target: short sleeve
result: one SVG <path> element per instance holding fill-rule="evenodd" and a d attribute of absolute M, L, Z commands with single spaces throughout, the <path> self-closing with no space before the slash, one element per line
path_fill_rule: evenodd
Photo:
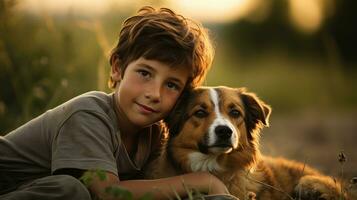
<path fill-rule="evenodd" d="M 103 170 L 111 172 L 117 175 L 117 170 L 116 161 L 114 154 L 116 148 L 115 141 L 117 138 L 116 134 L 106 118 L 99 114 L 83 111 L 79 111 L 70 116 L 63 124 L 53 141 L 52 146 L 52 158 L 51 171 L 52 173 L 58 169 L 69 168 L 73 168 L 86 170 L 95 169 Z"/>

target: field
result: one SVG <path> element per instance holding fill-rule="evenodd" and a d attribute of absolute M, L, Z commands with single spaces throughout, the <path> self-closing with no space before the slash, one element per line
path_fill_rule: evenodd
<path fill-rule="evenodd" d="M 308 34 L 302 33 L 291 27 L 282 14 L 285 8 L 276 6 L 272 10 L 272 14 L 264 21 L 255 23 L 244 20 L 221 24 L 205 24 L 211 31 L 216 45 L 216 57 L 205 84 L 210 86 L 223 85 L 234 87 L 247 87 L 249 91 L 254 92 L 273 108 L 269 129 L 265 128 L 262 133 L 261 147 L 264 154 L 275 156 L 282 156 L 309 164 L 334 177 L 347 180 L 357 175 L 357 62 L 353 42 L 356 38 L 354 26 L 347 25 L 355 23 L 347 15 L 356 11 L 347 9 L 353 7 L 341 3 L 341 7 L 336 7 L 336 16 L 327 18 L 318 31 Z M 8 0 L 0 3 L 0 135 L 4 135 L 15 128 L 47 110 L 81 93 L 92 90 L 100 90 L 111 92 L 106 86 L 109 70 L 108 56 L 111 48 L 115 46 L 122 21 L 135 10 L 116 7 L 103 15 L 92 17 L 76 15 L 75 11 L 69 11 L 60 15 L 44 12 L 37 14 L 17 11 L 17 3 L 21 6 L 21 2 Z M 338 156 L 342 151 L 348 159 L 343 165 L 338 161 Z M 282 5 L 285 1 L 270 1 Z"/>
<path fill-rule="evenodd" d="M 357 170 L 356 135 L 357 125 L 355 122 L 357 115 L 355 114 L 332 115 L 327 116 L 314 113 L 305 113 L 294 116 L 284 116 L 272 117 L 271 122 L 271 127 L 264 130 L 262 136 L 261 145 L 263 153 L 267 155 L 278 156 L 283 156 L 287 158 L 300 161 L 312 166 L 329 175 L 336 178 L 342 178 L 345 180 L 349 180 L 357 175 L 356 168 Z M 338 156 L 342 151 L 347 159 L 345 163 L 341 164 Z"/>

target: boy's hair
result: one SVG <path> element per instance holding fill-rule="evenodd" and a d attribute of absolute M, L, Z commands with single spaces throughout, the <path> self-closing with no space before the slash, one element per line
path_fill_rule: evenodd
<path fill-rule="evenodd" d="M 194 87 L 200 85 L 204 79 L 212 63 L 214 51 L 206 29 L 200 24 L 184 17 L 167 8 L 161 8 L 157 10 L 151 7 L 147 6 L 140 9 L 137 14 L 125 20 L 122 26 L 119 37 L 119 41 L 117 45 L 112 51 L 110 57 L 110 64 L 113 65 L 116 58 L 123 75 L 128 64 L 140 57 L 157 60 L 173 66 L 185 66 L 189 68 L 191 72 L 189 79 L 186 85 L 188 87 Z M 110 88 L 115 88 L 116 84 L 110 77 L 108 84 Z"/>

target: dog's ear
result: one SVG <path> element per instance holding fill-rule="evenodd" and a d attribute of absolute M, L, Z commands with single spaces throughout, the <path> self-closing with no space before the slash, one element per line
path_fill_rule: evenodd
<path fill-rule="evenodd" d="M 244 105 L 245 109 L 245 121 L 248 131 L 251 133 L 262 128 L 262 126 L 264 126 L 268 127 L 269 125 L 269 119 L 271 112 L 271 107 L 258 98 L 254 93 L 251 93 L 247 92 L 245 88 L 240 88 L 239 90 L 240 96 Z"/>
<path fill-rule="evenodd" d="M 170 136 L 175 136 L 180 132 L 184 122 L 187 117 L 187 107 L 192 97 L 193 93 L 192 89 L 186 89 L 181 95 L 176 104 L 170 113 L 164 120 L 169 130 Z"/>

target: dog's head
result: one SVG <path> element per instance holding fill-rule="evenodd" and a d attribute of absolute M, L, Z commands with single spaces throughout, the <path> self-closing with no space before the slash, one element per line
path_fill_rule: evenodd
<path fill-rule="evenodd" d="M 223 170 L 227 168 L 246 167 L 251 165 L 259 154 L 258 146 L 260 129 L 264 126 L 268 126 L 268 121 L 271 110 L 271 108 L 258 98 L 255 94 L 247 92 L 245 88 L 211 87 L 199 87 L 184 96 L 170 116 L 166 120 L 170 133 L 170 137 L 168 147 L 169 156 L 175 164 L 186 171 L 216 171 Z"/>

